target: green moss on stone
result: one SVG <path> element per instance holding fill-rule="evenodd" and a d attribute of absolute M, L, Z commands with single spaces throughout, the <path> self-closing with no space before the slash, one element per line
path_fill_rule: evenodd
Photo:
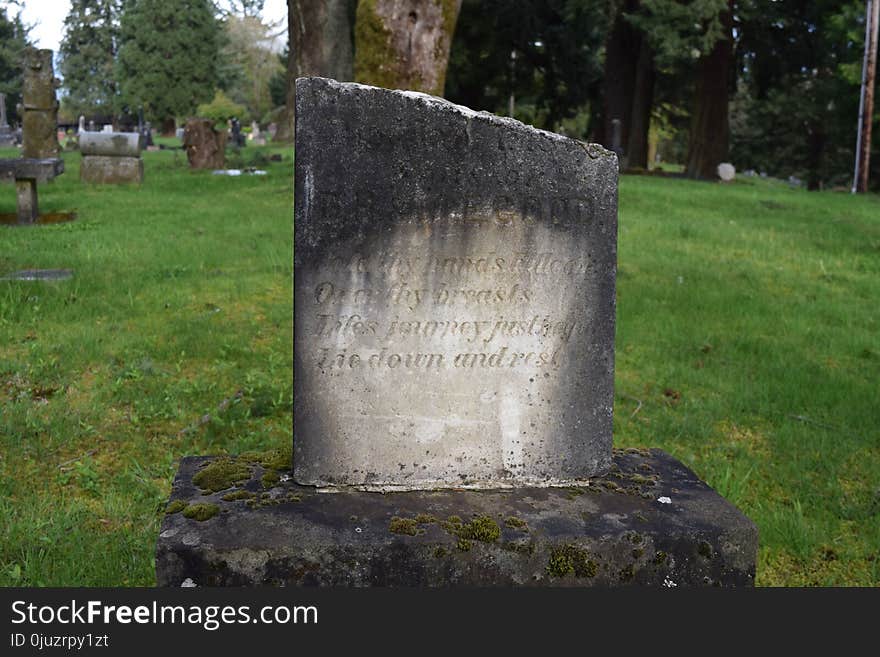
<path fill-rule="evenodd" d="M 439 546 L 434 550 L 433 555 L 434 557 L 440 559 L 438 558 L 443 558 L 447 555 L 447 551 L 444 547 L 440 546 Z"/>
<path fill-rule="evenodd" d="M 209 493 L 221 491 L 248 480 L 252 476 L 251 468 L 245 463 L 237 459 L 225 457 L 213 460 L 193 476 L 193 483 L 205 492 Z"/>
<path fill-rule="evenodd" d="M 254 493 L 244 490 L 238 490 L 226 494 L 222 496 L 222 500 L 227 501 L 249 500 L 255 497 Z"/>
<path fill-rule="evenodd" d="M 501 529 L 495 520 L 488 515 L 476 516 L 471 522 L 462 526 L 458 534 L 461 538 L 479 541 L 489 543 L 497 541 L 501 535 Z"/>
<path fill-rule="evenodd" d="M 424 531 L 419 528 L 417 523 L 414 519 L 395 516 L 391 518 L 389 525 L 389 531 L 393 533 L 409 535 L 414 536 Z"/>
<path fill-rule="evenodd" d="M 213 517 L 219 512 L 219 508 L 217 505 L 208 503 L 199 503 L 188 505 L 182 512 L 183 516 L 198 521 L 205 521 Z"/>
<path fill-rule="evenodd" d="M 705 558 L 712 558 L 713 552 L 711 544 L 706 541 L 701 541 L 698 546 L 698 553 Z"/>
<path fill-rule="evenodd" d="M 252 451 L 241 454 L 240 459 L 249 463 L 257 463 L 268 469 L 284 471 L 292 469 L 292 447 L 281 449 L 272 449 L 264 451 Z"/>
<path fill-rule="evenodd" d="M 592 578 L 598 573 L 598 566 L 590 557 L 587 551 L 572 544 L 564 544 L 554 547 L 551 551 L 546 570 L 551 577 L 561 578 L 572 574 L 580 578 Z"/>
<path fill-rule="evenodd" d="M 184 510 L 188 504 L 182 500 L 178 499 L 173 501 L 169 503 L 164 512 L 169 515 L 177 513 Z"/>
<path fill-rule="evenodd" d="M 522 540 L 518 541 L 508 541 L 502 546 L 505 550 L 518 553 L 519 554 L 530 555 L 534 554 L 536 548 L 534 542 L 529 540 L 525 541 Z"/>
<path fill-rule="evenodd" d="M 519 529 L 524 530 L 528 527 L 526 522 L 520 518 L 513 516 L 511 516 L 506 518 L 504 522 L 507 527 L 515 529 Z"/>
<path fill-rule="evenodd" d="M 457 544 L 457 548 L 462 551 L 466 552 L 471 550 L 472 544 L 470 540 L 463 538 L 459 538 Z"/>
<path fill-rule="evenodd" d="M 653 560 L 656 565 L 662 565 L 667 561 L 668 557 L 667 553 L 661 551 L 657 551 Z"/>
<path fill-rule="evenodd" d="M 416 523 L 421 524 L 432 524 L 438 521 L 433 515 L 421 513 L 416 515 L 414 519 Z"/>
<path fill-rule="evenodd" d="M 261 482 L 264 489 L 270 489 L 276 486 L 280 481 L 280 477 L 277 471 L 273 470 L 266 470 L 261 478 Z"/>
<path fill-rule="evenodd" d="M 571 487 L 567 489 L 567 496 L 570 501 L 584 494 L 584 489 L 577 487 Z"/>

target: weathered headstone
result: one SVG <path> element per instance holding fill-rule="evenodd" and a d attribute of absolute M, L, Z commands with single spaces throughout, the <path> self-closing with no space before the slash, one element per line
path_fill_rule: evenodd
<path fill-rule="evenodd" d="M 208 119 L 192 118 L 187 121 L 184 129 L 183 144 L 191 169 L 219 169 L 224 167 L 227 136 L 225 131 L 217 132 L 213 126 L 213 121 Z"/>
<path fill-rule="evenodd" d="M 297 82 L 297 111 L 295 294 L 295 480 L 305 484 L 416 487 L 539 483 L 544 485 L 585 479 L 608 469 L 611 460 L 616 252 L 616 157 L 603 149 L 415 93 L 395 93 L 314 78 Z"/>
<path fill-rule="evenodd" d="M 364 586 L 748 585 L 753 583 L 757 546 L 756 526 L 676 460 L 656 450 L 611 450 L 616 244 L 617 158 L 607 150 L 423 95 L 314 78 L 297 80 L 294 279 L 294 432 L 292 468 L 277 451 L 229 457 L 187 457 L 181 461 L 157 544 L 156 569 L 159 586 L 249 584 Z"/>
<path fill-rule="evenodd" d="M 6 111 L 6 95 L 0 92 L 0 147 L 4 147 L 13 146 L 15 143 L 15 135 L 8 123 Z"/>
<path fill-rule="evenodd" d="M 143 182 L 144 171 L 143 162 L 140 157 L 141 147 L 141 137 L 138 133 L 88 132 L 80 136 L 79 148 L 83 156 L 80 171 L 81 182 L 101 184 L 138 183 Z"/>
<path fill-rule="evenodd" d="M 38 159 L 58 157 L 60 149 L 57 137 L 57 120 L 58 102 L 56 98 L 56 89 L 59 83 L 53 74 L 52 51 L 47 49 L 38 49 L 29 47 L 24 50 L 24 70 L 22 88 L 23 157 Z"/>

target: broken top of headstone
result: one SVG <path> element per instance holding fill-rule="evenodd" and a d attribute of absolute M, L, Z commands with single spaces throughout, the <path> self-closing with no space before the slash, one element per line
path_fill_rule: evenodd
<path fill-rule="evenodd" d="M 424 95 L 306 77 L 296 82 L 294 479 L 301 484 L 376 488 L 497 487 L 516 485 L 556 485 L 583 480 L 606 470 L 611 462 L 617 212 L 617 157 L 605 149 Z"/>

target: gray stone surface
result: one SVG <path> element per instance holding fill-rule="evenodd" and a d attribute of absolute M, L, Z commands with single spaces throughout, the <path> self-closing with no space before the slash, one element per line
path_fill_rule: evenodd
<path fill-rule="evenodd" d="M 144 176 L 143 160 L 138 157 L 116 157 L 95 155 L 83 156 L 80 171 L 80 178 L 82 182 L 100 184 L 142 183 Z M 101 135 L 105 133 L 83 133 L 90 135 Z"/>
<path fill-rule="evenodd" d="M 193 483 L 193 476 L 216 459 L 201 457 L 183 458 L 172 488 L 172 505 L 203 504 L 216 515 L 199 522 L 189 510 L 164 516 L 156 549 L 157 585 L 177 587 L 189 578 L 196 585 L 394 586 L 695 586 L 748 586 L 754 583 L 758 535 L 755 525 L 675 459 L 657 450 L 616 450 L 610 472 L 582 488 L 525 488 L 489 491 L 440 490 L 385 493 L 350 491 L 326 494 L 288 481 L 274 483 L 263 466 L 244 462 L 244 478 L 235 487 L 206 494 Z"/>
<path fill-rule="evenodd" d="M 607 150 L 420 94 L 310 78 L 297 80 L 294 281 L 295 329 L 294 478 L 301 484 L 403 488 L 547 485 L 584 479 L 608 469 L 611 461 L 617 210 L 617 157 Z"/>
<path fill-rule="evenodd" d="M 26 158 L 0 159 L 0 181 L 7 182 L 14 182 L 16 189 L 17 223 L 23 225 L 36 223 L 39 217 L 37 183 L 50 180 L 64 172 L 64 162 L 59 158 L 48 158 L 42 159 Z"/>
<path fill-rule="evenodd" d="M 16 158 L 14 159 L 0 159 L 0 181 L 11 182 L 17 179 L 32 179 L 38 182 L 45 182 L 53 179 L 64 172 L 64 163 L 62 159 L 58 158 L 35 159 L 29 158 Z"/>
<path fill-rule="evenodd" d="M 140 143 L 140 135 L 136 133 L 110 132 L 101 132 L 99 133 L 84 133 L 80 135 L 79 149 L 84 156 L 92 155 L 126 157 L 139 157 L 141 152 Z"/>
<path fill-rule="evenodd" d="M 36 180 L 30 179 L 18 179 L 15 181 L 17 201 L 17 213 L 18 223 L 22 224 L 26 224 L 35 222 L 39 215 L 37 188 Z"/>
<path fill-rule="evenodd" d="M 0 280 L 39 281 L 57 281 L 68 280 L 73 277 L 73 270 L 69 269 L 27 269 L 13 272 L 4 276 L 0 277 Z"/>
<path fill-rule="evenodd" d="M 57 136 L 57 120 L 58 102 L 55 95 L 58 81 L 54 76 L 51 50 L 28 47 L 24 49 L 22 96 L 23 158 L 56 158 L 60 151 Z"/>
<path fill-rule="evenodd" d="M 6 94 L 0 93 L 0 146 L 5 147 L 11 146 L 15 144 L 15 136 L 8 123 L 6 109 Z"/>

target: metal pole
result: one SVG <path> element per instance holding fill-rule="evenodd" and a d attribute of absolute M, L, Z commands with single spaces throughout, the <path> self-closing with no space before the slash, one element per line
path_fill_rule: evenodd
<path fill-rule="evenodd" d="M 863 68 L 856 150 L 856 157 L 852 193 L 867 192 L 870 164 L 870 155 L 873 107 L 873 95 L 876 67 L 878 36 L 878 24 L 880 24 L 880 0 L 868 0 L 866 8 L 866 19 L 865 52 L 863 63 Z"/>

